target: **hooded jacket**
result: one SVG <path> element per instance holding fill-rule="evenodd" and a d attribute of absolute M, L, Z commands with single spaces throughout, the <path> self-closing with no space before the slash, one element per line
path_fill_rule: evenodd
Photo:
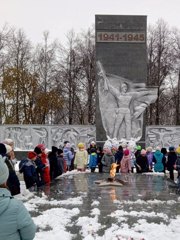
<path fill-rule="evenodd" d="M 30 240 L 34 239 L 36 230 L 36 227 L 29 214 L 22 202 L 12 197 L 10 193 L 7 189 L 3 188 L 0 188 L 0 239 L 7 240 Z"/>
<path fill-rule="evenodd" d="M 158 150 L 156 150 L 156 152 L 154 154 L 153 158 L 153 162 L 155 162 L 154 169 L 155 172 L 162 172 L 164 171 L 165 159 L 164 155 Z"/>
<path fill-rule="evenodd" d="M 114 163 L 115 163 L 115 157 L 110 153 L 111 154 L 105 153 L 107 154 L 104 154 L 101 161 L 103 165 L 103 172 L 108 173 L 110 173 L 111 164 Z"/>
<path fill-rule="evenodd" d="M 65 147 L 63 150 L 64 159 L 66 162 L 67 166 L 70 166 L 73 158 L 74 158 L 74 154 L 72 153 L 70 148 L 69 147 Z"/>

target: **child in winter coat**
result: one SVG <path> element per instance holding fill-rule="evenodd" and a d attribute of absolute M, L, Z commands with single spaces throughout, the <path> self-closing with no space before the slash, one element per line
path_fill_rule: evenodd
<path fill-rule="evenodd" d="M 30 240 L 34 239 L 36 230 L 36 227 L 30 215 L 25 207 L 21 201 L 13 197 L 12 196 L 10 192 L 7 188 L 6 182 L 8 178 L 9 174 L 9 171 L 7 166 L 4 162 L 5 159 L 1 156 L 0 157 L 0 239 L 5 240 Z"/>
<path fill-rule="evenodd" d="M 71 171 L 71 164 L 74 157 L 74 155 L 71 150 L 71 144 L 69 143 L 67 143 L 64 148 L 63 151 L 64 160 L 65 160 L 67 168 L 67 171 Z"/>
<path fill-rule="evenodd" d="M 105 148 L 104 150 L 104 154 L 101 161 L 103 165 L 103 172 L 108 173 L 110 173 L 111 165 L 113 163 L 115 163 L 115 158 L 113 154 L 112 153 L 111 149 L 109 148 Z"/>
<path fill-rule="evenodd" d="M 24 180 L 26 185 L 26 188 L 33 191 L 35 188 L 37 184 L 37 178 L 36 165 L 34 161 L 36 160 L 37 156 L 38 155 L 34 152 L 30 151 L 29 153 L 28 151 L 27 158 L 23 160 L 22 159 L 19 165 L 19 172 L 22 173 L 23 173 Z"/>
<path fill-rule="evenodd" d="M 95 148 L 91 148 L 90 151 L 89 167 L 91 170 L 91 172 L 94 172 L 97 165 L 97 156 L 96 149 Z"/>
<path fill-rule="evenodd" d="M 123 147 L 120 145 L 118 148 L 118 149 L 114 156 L 115 156 L 115 161 L 117 164 L 118 165 L 116 169 L 116 173 L 119 173 L 120 167 L 120 163 L 123 157 Z"/>
<path fill-rule="evenodd" d="M 177 185 L 179 189 L 180 187 L 180 145 L 176 150 L 177 158 L 176 162 L 175 167 L 178 173 L 177 180 Z"/>
<path fill-rule="evenodd" d="M 39 147 L 35 147 L 34 151 L 37 155 L 37 157 L 35 161 L 36 166 L 37 178 L 37 186 L 39 187 L 45 184 L 44 181 L 43 174 L 44 170 L 46 167 L 46 165 L 42 162 L 41 158 L 42 152 L 40 148 Z"/>
<path fill-rule="evenodd" d="M 153 167 L 153 155 L 154 155 L 152 151 L 152 147 L 147 147 L 146 151 L 147 159 L 148 159 L 149 171 L 151 171 L 152 173 Z"/>
<path fill-rule="evenodd" d="M 79 171 L 85 171 L 86 169 L 86 168 L 88 161 L 88 153 L 85 149 L 85 147 L 84 143 L 79 143 L 78 146 L 79 150 L 76 152 L 74 161 L 74 165 L 77 169 Z"/>
<path fill-rule="evenodd" d="M 131 170 L 131 164 L 130 159 L 131 161 L 130 151 L 127 149 L 125 149 L 124 152 L 123 157 L 120 164 L 121 164 L 120 171 L 122 173 L 127 173 L 129 172 L 130 174 Z"/>
<path fill-rule="evenodd" d="M 169 148 L 168 158 L 167 161 L 166 165 L 168 172 L 169 170 L 170 178 L 173 182 L 174 180 L 174 169 L 177 158 L 177 156 L 175 152 L 175 148 L 172 146 L 170 147 Z"/>
<path fill-rule="evenodd" d="M 101 161 L 104 154 L 102 149 L 103 148 L 99 147 L 97 149 L 97 162 L 99 170 L 99 173 L 102 173 L 102 170 L 103 166 Z"/>
<path fill-rule="evenodd" d="M 38 144 L 37 147 L 41 149 L 42 153 L 41 155 L 41 159 L 42 163 L 46 166 L 45 167 L 42 174 L 43 178 L 43 180 L 44 184 L 45 184 L 49 185 L 51 180 L 50 177 L 50 164 L 48 159 L 48 155 L 46 151 L 46 148 L 44 144 Z"/>
<path fill-rule="evenodd" d="M 164 172 L 164 168 L 165 162 L 166 160 L 164 156 L 161 152 L 161 149 L 158 147 L 157 147 L 155 152 L 153 156 L 153 162 L 155 163 L 154 166 L 154 171 L 157 172 Z"/>

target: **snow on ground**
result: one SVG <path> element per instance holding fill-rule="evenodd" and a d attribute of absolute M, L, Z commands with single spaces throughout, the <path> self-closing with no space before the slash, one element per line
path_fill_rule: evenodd
<path fill-rule="evenodd" d="M 168 215 L 164 213 L 152 211 L 148 212 L 148 206 L 152 207 L 159 204 L 160 206 L 167 205 L 171 206 L 180 202 L 180 197 L 177 201 L 173 200 L 163 201 L 155 199 L 146 201 L 142 200 L 130 201 L 119 201 L 115 200 L 113 204 L 118 205 L 119 209 L 114 211 L 107 217 L 113 220 L 111 226 L 107 227 L 104 223 L 103 226 L 100 221 L 101 213 L 100 202 L 98 200 L 92 200 L 90 213 L 85 216 L 80 216 L 80 210 L 83 205 L 83 201 L 86 195 L 81 192 L 81 196 L 76 197 L 65 200 L 56 200 L 52 198 L 50 199 L 44 194 L 40 197 L 26 190 L 23 182 L 21 182 L 22 193 L 16 197 L 22 200 L 29 211 L 36 213 L 33 219 L 38 228 L 36 235 L 35 240 L 70 240 L 76 239 L 76 234 L 69 231 L 68 228 L 74 226 L 80 228 L 81 239 L 90 240 L 143 240 L 141 239 L 150 240 L 155 240 L 159 239 L 168 240 L 180 240 L 180 215 L 177 215 L 174 219 L 169 219 Z M 133 210 L 133 205 L 145 206 L 147 210 L 137 211 Z M 85 174 L 72 171 L 73 172 L 64 174 L 61 178 L 75 174 Z M 38 210 L 39 206 L 46 206 L 44 205 L 51 206 L 46 210 Z M 133 223 L 129 224 L 129 219 L 133 218 L 137 219 Z M 102 230 L 104 231 L 103 236 L 98 233 Z M 129 209 L 124 210 L 124 206 L 129 206 Z"/>

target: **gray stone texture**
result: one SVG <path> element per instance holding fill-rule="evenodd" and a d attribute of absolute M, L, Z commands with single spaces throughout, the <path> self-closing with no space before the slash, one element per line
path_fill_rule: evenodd
<path fill-rule="evenodd" d="M 77 143 L 81 142 L 85 143 L 88 147 L 91 141 L 95 140 L 95 130 L 96 132 L 95 126 L 77 125 L 0 125 L 0 142 L 4 142 L 4 139 L 9 138 L 14 141 L 14 145 L 16 150 L 33 150 L 36 145 L 41 144 L 45 144 L 46 148 L 51 149 L 52 146 L 63 147 L 63 141 L 69 141 L 73 148 L 77 148 Z"/>
<path fill-rule="evenodd" d="M 96 42 L 96 60 L 101 62 L 105 69 L 108 74 L 113 74 L 127 79 L 135 83 L 146 83 L 147 73 L 147 64 L 146 41 L 146 30 L 147 20 L 146 16 L 111 15 L 96 15 L 96 24 L 95 22 L 96 30 L 96 41 L 97 39 L 97 34 L 100 32 L 139 33 L 143 33 L 145 37 L 145 41 L 143 42 Z M 107 139 L 105 131 L 103 127 L 102 122 L 99 105 L 98 92 L 98 88 L 97 91 L 96 126 L 96 142 L 103 142 Z"/>
<path fill-rule="evenodd" d="M 156 147 L 163 147 L 168 148 L 171 146 L 178 147 L 180 143 L 180 126 L 150 126 L 146 127 L 146 147 L 152 146 L 155 150 Z"/>

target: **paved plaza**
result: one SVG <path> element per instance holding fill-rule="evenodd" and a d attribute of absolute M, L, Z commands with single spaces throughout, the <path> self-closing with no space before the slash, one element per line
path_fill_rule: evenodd
<path fill-rule="evenodd" d="M 117 178 L 128 182 L 123 187 L 117 187 L 111 186 L 101 187 L 94 182 L 97 180 L 102 180 L 107 178 L 108 174 L 90 173 L 78 173 L 74 171 L 58 178 L 50 187 L 45 189 L 45 193 L 40 191 L 27 199 L 24 199 L 25 204 L 31 213 L 35 222 L 38 226 L 38 232 L 35 239 L 52 239 L 50 240 L 59 239 L 74 239 L 78 240 L 85 239 L 113 240 L 118 239 L 147 239 L 151 240 L 156 239 L 176 239 L 180 239 L 180 231 L 179 227 L 180 221 L 180 195 L 176 193 L 176 189 L 168 187 L 173 183 L 167 180 L 167 176 L 150 174 L 150 175 L 133 174 L 129 175 L 117 175 Z"/>

